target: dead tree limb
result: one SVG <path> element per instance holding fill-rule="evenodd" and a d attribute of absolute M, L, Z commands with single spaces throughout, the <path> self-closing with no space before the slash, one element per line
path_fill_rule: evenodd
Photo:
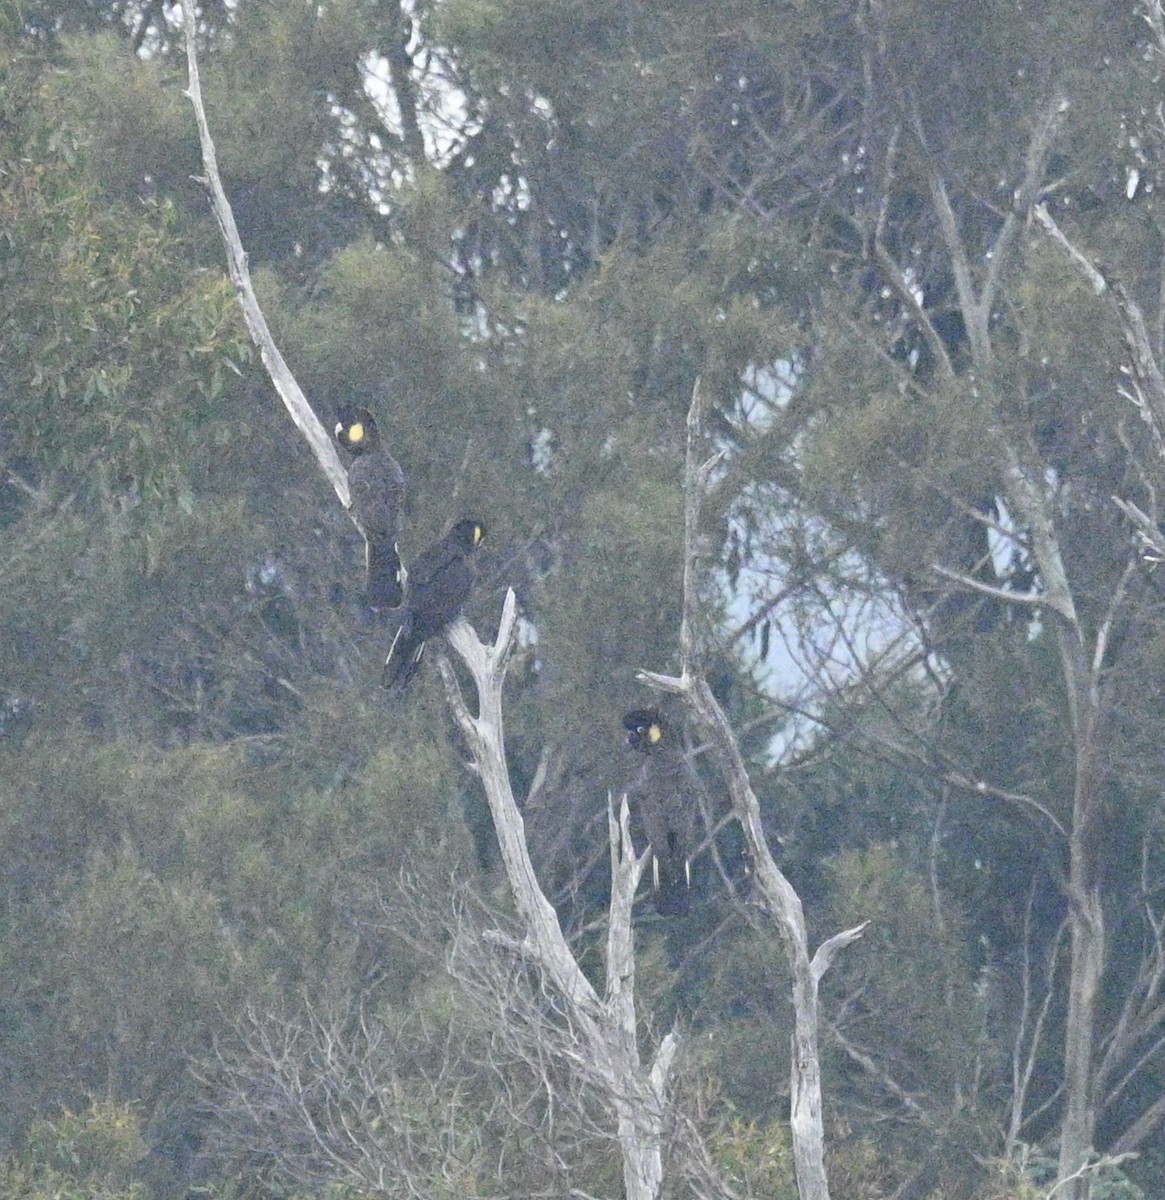
<path fill-rule="evenodd" d="M 634 948 L 631 927 L 632 901 L 646 859 L 636 857 L 628 831 L 628 811 L 625 798 L 617 813 L 612 803 L 609 817 L 612 863 L 612 891 L 605 994 L 600 997 L 570 952 L 553 908 L 538 885 L 525 843 L 522 819 L 512 794 L 505 757 L 501 696 L 507 662 L 513 642 L 516 607 L 513 591 L 508 594 L 495 644 L 485 647 L 463 620 L 447 632 L 449 643 L 465 662 L 478 688 L 478 716 L 470 713 L 448 661 L 440 663 L 454 714 L 468 741 L 489 800 L 503 858 L 525 933 L 519 952 L 535 964 L 561 998 L 585 1052 L 591 1079 L 598 1082 L 603 1098 L 616 1115 L 627 1200 L 656 1200 L 663 1184 L 662 1147 L 669 1083 L 680 1040 L 675 1030 L 664 1036 L 647 1063 L 641 1060 L 634 990 Z M 182 5 L 189 78 L 187 93 L 195 112 L 205 173 L 204 183 L 227 250 L 228 268 L 249 330 L 276 389 L 344 506 L 351 506 L 347 475 L 329 436 L 300 389 L 274 341 L 254 292 L 244 249 L 222 184 L 202 98 L 196 47 L 196 21 L 193 4 Z"/>
<path fill-rule="evenodd" d="M 445 632 L 448 642 L 470 671 L 477 693 L 477 715 L 471 712 L 451 664 L 443 657 L 438 660 L 452 712 L 466 739 L 489 804 L 502 857 L 523 930 L 522 957 L 536 966 L 561 999 L 561 1007 L 573 1029 L 578 1050 L 570 1055 L 574 1068 L 584 1071 L 616 1118 L 626 1200 L 657 1200 L 663 1185 L 663 1139 L 668 1106 L 668 1086 L 680 1038 L 673 1029 L 646 1059 L 641 1051 L 634 990 L 635 966 L 631 916 L 633 899 L 647 856 L 637 858 L 628 831 L 628 809 L 625 796 L 618 809 L 610 802 L 608 825 L 611 850 L 612 882 L 603 995 L 599 995 L 581 970 L 567 942 L 553 908 L 537 881 L 526 843 L 522 817 L 513 795 L 505 755 L 502 690 L 515 632 L 517 608 L 513 590 L 508 589 L 496 639 L 492 645 L 483 644 L 462 618 Z"/>
<path fill-rule="evenodd" d="M 768 847 L 758 801 L 731 725 L 707 682 L 701 665 L 697 630 L 701 547 L 699 526 L 701 501 L 720 456 L 715 455 L 701 462 L 703 401 L 698 380 L 687 417 L 687 446 L 685 472 L 684 594 L 680 638 L 681 672 L 677 677 L 642 671 L 638 677 L 648 685 L 681 696 L 708 731 L 728 788 L 734 812 L 744 831 L 754 865 L 756 881 L 780 933 L 793 980 L 792 995 L 795 1019 L 791 1067 L 791 1126 L 795 1164 L 800 1200 L 829 1200 L 825 1163 L 818 1033 L 818 983 L 838 952 L 863 934 L 865 923 L 829 938 L 811 959 L 803 910 L 799 895 L 777 866 Z"/>
<path fill-rule="evenodd" d="M 206 188 L 227 252 L 228 269 L 248 329 L 275 388 L 296 425 L 304 436 L 341 503 L 347 509 L 351 506 L 347 474 L 330 437 L 301 390 L 274 341 L 252 286 L 246 255 L 219 172 L 215 147 L 210 132 L 202 97 L 196 46 L 196 17 L 193 3 L 182 4 L 188 71 L 188 86 L 186 94 L 194 108 L 205 174 L 201 181 Z"/>

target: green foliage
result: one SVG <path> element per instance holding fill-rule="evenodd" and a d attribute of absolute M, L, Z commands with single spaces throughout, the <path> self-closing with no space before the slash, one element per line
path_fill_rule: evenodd
<path fill-rule="evenodd" d="M 999 1172 L 1008 1187 L 1014 1189 L 1014 1193 L 1009 1192 L 1008 1200 L 1014 1195 L 1014 1200 L 1043 1200 L 1055 1186 L 1057 1163 L 1053 1157 L 1033 1147 L 1021 1144 L 1013 1158 L 1000 1164 Z M 1146 1193 L 1126 1175 L 1122 1164 L 1128 1158 L 1137 1156 L 1121 1156 L 1111 1159 L 1101 1156 L 1087 1167 L 1091 1200 L 1145 1200 Z"/>
<path fill-rule="evenodd" d="M 151 872 L 126 862 L 111 862 L 95 856 L 60 919 L 58 958 L 53 964 L 62 1041 L 88 1053 L 85 1075 L 94 1087 L 104 1087 L 113 1095 L 139 1095 L 152 1109 L 184 1074 L 184 1051 L 208 1037 L 219 1005 L 230 996 L 230 945 L 214 933 L 219 914 L 214 901 L 199 889 L 168 886 Z"/>
<path fill-rule="evenodd" d="M 841 1200 L 880 1200 L 893 1194 L 904 1167 L 912 1171 L 917 1165 L 917 1158 L 909 1159 L 904 1163 L 897 1163 L 870 1137 L 844 1137 L 842 1129 L 835 1129 L 829 1143 L 827 1158 L 831 1195 Z M 931 1193 L 937 1198 L 946 1194 L 939 1191 Z"/>
<path fill-rule="evenodd" d="M 1130 549 L 1112 494 L 1151 503 L 1156 451 L 1116 396 L 1128 354 L 1108 300 L 1082 289 L 1061 249 L 1025 227 L 990 305 L 991 371 L 975 369 L 930 173 L 942 181 L 975 287 L 1024 170 L 1030 131 L 1054 84 L 1071 99 L 1043 194 L 1058 222 L 1151 312 L 1160 294 L 1157 68 L 1137 8 L 1121 2 L 845 5 L 840 2 L 469 0 L 399 5 L 347 1 L 203 7 L 209 115 L 266 312 L 325 424 L 341 400 L 372 404 L 410 481 L 406 561 L 467 510 L 491 527 L 471 619 L 488 628 L 506 585 L 518 589 L 530 642 L 509 675 L 507 721 L 515 783 L 544 789 L 526 816 L 540 871 L 588 922 L 593 895 L 578 878 L 597 850 L 591 819 L 627 773 L 616 724 L 639 667 L 673 667 L 679 614 L 684 414 L 699 376 L 725 474 L 704 515 L 710 562 L 735 560 L 724 603 L 705 606 L 718 687 L 738 725 L 771 713 L 768 691 L 793 687 L 787 662 L 752 674 L 736 630 L 797 635 L 843 678 L 853 647 L 873 653 L 908 622 L 900 675 L 845 681 L 797 703 L 826 721 L 789 769 L 769 771 L 768 724 L 751 733 L 756 784 L 817 938 L 868 918 L 870 929 L 823 980 L 822 1008 L 850 1044 L 827 1043 L 838 1197 L 891 1194 L 924 1150 L 952 1160 L 936 1188 L 961 1200 L 975 1184 L 965 1161 L 998 1153 L 1021 962 L 1046 952 L 1062 915 L 1060 844 L 1035 806 L 1068 823 L 1077 766 L 1053 616 L 946 586 L 933 566 L 1038 594 L 1023 514 L 996 503 L 1014 481 L 1003 438 L 1034 485 L 1055 486 L 1055 528 L 1084 630 L 1116 615 L 1106 660 L 1100 884 L 1113 927 L 1103 1008 L 1117 1014 L 1142 960 L 1139 865 L 1159 874 L 1159 780 L 1161 606 L 1147 572 L 1109 604 Z M 475 860 L 460 816 L 478 800 L 430 673 L 407 703 L 388 707 L 375 681 L 392 630 L 359 605 L 359 542 L 251 358 L 196 174 L 199 160 L 171 33 L 132 55 L 133 5 L 27 2 L 0 17 L 0 703 L 22 700 L 22 723 L 0 726 L 0 1130 L 7 1139 L 90 1093 L 134 1100 L 161 1192 L 190 1182 L 175 1148 L 205 1132 L 186 1065 L 239 1010 L 300 995 L 355 995 L 372 978 L 385 1005 L 446 1018 L 449 999 L 426 982 L 444 934 L 413 948 L 383 921 L 402 871 L 436 909 Z M 732 925 L 709 894 L 700 955 L 673 962 L 684 933 L 643 932 L 645 1028 L 682 1009 L 716 1085 L 717 1159 L 745 1193 L 791 1196 L 786 1132 L 788 1003 L 780 948 Z M 109 1132 L 120 1109 L 36 1123 L 29 1153 L 3 1168 L 11 1195 L 135 1195 L 139 1159 Z M 466 1136 L 529 1166 L 529 1192 L 568 1190 L 515 1130 L 490 1119 L 484 1092 L 465 1115 Z M 365 84 L 371 64 L 437 145 L 439 164 L 419 163 L 397 112 Z M 587 1149 L 570 1184 L 596 1195 L 618 1190 L 609 1159 Z M 1054 1095 L 1061 1004 L 1052 1004 L 1035 1085 Z M 485 1161 L 467 1152 L 462 1194 L 496 1190 Z M 1047 1181 L 1032 1173 L 1003 1181 L 1019 1197 Z M 1135 1195 L 1116 1171 L 1093 1194 Z M 436 1126 L 419 1084 L 409 1112 Z M 766 417 L 748 416 L 744 380 Z"/>
<path fill-rule="evenodd" d="M 708 1073 L 718 1081 L 719 1106 L 743 1120 L 756 1120 L 766 1125 L 777 1122 L 787 1112 L 789 1081 L 787 1053 L 793 1020 L 788 988 L 788 975 L 777 944 L 768 939 L 742 936 L 721 940 L 702 977 L 692 1024 L 700 1031 L 698 1045 Z"/>
<path fill-rule="evenodd" d="M 0 1164 L 0 1196 L 5 1200 L 141 1200 L 145 1193 L 138 1175 L 147 1150 L 135 1112 L 131 1106 L 91 1099 L 87 1108 L 77 1113 L 66 1110 L 56 1118 L 34 1121 L 19 1155 Z"/>
<path fill-rule="evenodd" d="M 850 966 L 880 997 L 878 1022 L 886 1018 L 888 1027 L 862 1040 L 878 1044 L 888 1059 L 896 1043 L 905 1062 L 920 1063 L 919 1049 L 926 1045 L 934 1056 L 932 1083 L 957 1089 L 970 1068 L 977 1009 L 964 956 L 961 917 L 956 908 L 937 909 L 932 887 L 922 871 L 909 865 L 893 847 L 881 845 L 843 853 L 829 864 L 834 924 L 844 928 L 863 918 L 872 923 L 861 944 L 841 967 L 831 985 L 843 989 L 853 982 L 846 978 Z"/>
<path fill-rule="evenodd" d="M 917 1110 L 950 1113 L 945 1136 L 951 1145 L 978 1147 L 983 1134 L 972 1113 L 964 1110 L 962 1098 L 974 1091 L 985 1051 L 981 1038 L 988 996 L 972 974 L 961 915 L 948 899 L 939 900 L 925 874 L 888 845 L 841 853 L 830 863 L 831 929 L 847 928 L 864 919 L 870 922 L 862 940 L 841 957 L 823 982 L 824 1001 L 835 1009 L 837 1038 L 829 1040 L 825 1052 L 836 1086 L 853 1095 L 868 1095 L 867 1104 L 906 1118 L 896 1136 L 884 1131 L 876 1140 L 879 1153 L 906 1158 L 928 1152 L 934 1131 L 912 1126 L 908 1118 Z"/>
<path fill-rule="evenodd" d="M 155 752 L 117 744 L 86 747 L 75 733 L 51 747 L 34 734 L 23 755 L 9 758 L 9 776 L 0 799 L 0 847 L 8 867 L 0 907 L 5 974 L 23 984 L 7 991 L 0 1045 L 11 1079 L 3 1119 L 12 1123 L 37 1089 L 68 1104 L 81 1091 L 99 1090 L 141 1099 L 154 1136 L 162 1136 L 195 1096 L 186 1065 L 190 1055 L 204 1052 L 224 1016 L 250 999 L 285 993 L 314 979 L 358 977 L 376 964 L 382 987 L 405 997 L 432 963 L 375 933 L 385 892 L 404 868 L 440 887 L 449 860 L 465 854 L 458 823 L 445 806 L 440 756 L 422 751 L 406 756 L 384 747 L 353 770 L 353 738 L 365 754 L 358 725 L 341 721 L 341 729 L 321 729 L 326 746 L 303 743 L 303 759 L 287 754 L 261 767 L 243 744 Z"/>
<path fill-rule="evenodd" d="M 111 32 L 100 36 L 76 36 L 66 39 L 61 49 L 69 68 L 45 80 L 46 98 L 72 136 L 76 161 L 84 165 L 92 186 L 113 202 L 133 208 L 141 201 L 162 195 L 178 201 L 184 210 L 205 198 L 192 177 L 202 173 L 189 104 L 158 56 L 146 60 L 127 54 L 124 41 Z"/>
<path fill-rule="evenodd" d="M 620 685 L 627 686 L 631 671 L 645 663 L 651 646 L 666 647 L 678 626 L 677 584 L 679 580 L 682 531 L 681 497 L 672 482 L 640 477 L 617 489 L 592 489 L 583 502 L 574 552 L 552 585 L 554 590 L 542 628 L 540 647 L 552 662 L 563 669 L 576 698 L 572 701 L 552 687 L 544 690 L 554 708 L 571 704 L 600 718 L 612 686 L 612 667 L 618 672 Z M 608 602 L 613 584 L 631 576 L 643 580 L 634 623 L 611 626 Z"/>
<path fill-rule="evenodd" d="M 710 1149 L 718 1166 L 729 1183 L 744 1195 L 768 1197 L 772 1200 L 795 1200 L 798 1195 L 794 1170 L 791 1140 L 787 1126 L 775 1123 L 762 1127 L 737 1119 L 711 1139 Z"/>
<path fill-rule="evenodd" d="M 180 496 L 183 479 L 169 453 L 177 421 L 205 430 L 226 376 L 246 357 L 237 307 L 222 277 L 195 271 L 174 205 L 164 200 L 136 210 L 104 202 L 91 176 L 84 170 L 83 135 L 54 115 L 52 94 L 29 61 L 14 57 L 10 64 L 15 86 L 4 89 L 5 133 L 0 149 L 5 174 L 0 191 L 0 280 L 3 284 L 0 323 L 5 332 L 2 367 L 7 396 L 5 429 L 34 484 L 42 473 L 82 478 L 92 491 L 135 488 L 145 495 Z"/>

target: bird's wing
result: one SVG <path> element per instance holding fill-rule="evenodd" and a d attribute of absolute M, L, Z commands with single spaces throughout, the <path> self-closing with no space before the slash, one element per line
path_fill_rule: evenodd
<path fill-rule="evenodd" d="M 418 668 L 426 641 L 443 630 L 460 612 L 472 589 L 475 575 L 460 548 L 446 539 L 419 556 L 410 569 L 406 614 L 385 663 L 383 682 L 393 693 L 403 690 Z"/>
<path fill-rule="evenodd" d="M 369 603 L 376 607 L 398 608 L 403 601 L 405 576 L 395 543 L 388 535 L 365 531 L 366 552 L 365 557 L 367 594 Z"/>
<path fill-rule="evenodd" d="M 387 451 L 378 450 L 353 460 L 348 472 L 352 514 L 365 535 L 379 535 L 395 541 L 400 531 L 406 491 L 404 475 L 398 463 Z"/>
<path fill-rule="evenodd" d="M 668 797 L 667 815 L 669 842 L 672 852 L 685 861 L 695 853 L 698 843 L 699 815 L 697 796 L 698 783 L 690 765 L 680 749 L 676 747 L 669 750 L 662 774 L 664 794 Z"/>
<path fill-rule="evenodd" d="M 629 801 L 635 805 L 653 852 L 652 869 L 654 904 L 660 915 L 669 916 L 685 913 L 689 905 L 690 874 L 688 861 L 693 849 L 694 798 L 679 769 L 685 766 L 682 756 L 664 747 L 648 753 L 629 795 Z"/>
<path fill-rule="evenodd" d="M 693 853 L 696 809 L 691 783 L 686 774 L 686 764 L 680 752 L 661 749 L 650 753 L 642 765 L 631 793 L 632 802 L 637 804 L 641 822 L 657 858 L 684 861 Z"/>
<path fill-rule="evenodd" d="M 657 785 L 655 764 L 649 756 L 642 763 L 634 781 L 628 790 L 628 798 L 633 810 L 637 813 L 644 832 L 653 849 L 660 853 L 666 853 L 667 841 L 667 827 Z"/>
<path fill-rule="evenodd" d="M 462 553 L 453 548 L 439 546 L 421 556 L 410 570 L 410 589 L 408 605 L 412 618 L 415 635 L 425 639 L 438 633 L 458 616 L 473 587 L 474 572 Z"/>

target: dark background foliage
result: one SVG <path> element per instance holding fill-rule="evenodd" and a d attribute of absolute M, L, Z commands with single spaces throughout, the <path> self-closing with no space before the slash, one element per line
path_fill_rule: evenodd
<path fill-rule="evenodd" d="M 606 888 L 605 798 L 632 775 L 618 717 L 643 697 L 634 670 L 674 666 L 679 615 L 684 417 L 697 376 L 713 402 L 709 434 L 727 456 L 707 513 L 712 680 L 741 734 L 774 845 L 819 937 L 868 918 L 872 931 L 829 975 L 823 1001 L 831 1170 L 837 1195 L 998 1196 L 1036 1178 L 1061 1116 L 1063 847 L 1019 793 L 1067 823 L 1073 776 L 1069 715 L 1050 625 L 1017 605 L 945 586 L 935 562 L 1017 592 L 1039 587 L 1029 555 L 984 532 L 1009 523 L 995 438 L 1001 429 L 1056 488 L 1057 528 L 1084 624 L 1097 628 L 1133 543 L 1110 495 L 1150 496 L 1158 470 L 1134 411 L 1118 398 L 1124 349 L 1112 308 L 1080 286 L 1060 251 L 1028 230 L 993 311 L 999 406 L 977 389 L 949 253 L 926 173 L 941 173 L 964 246 L 981 256 L 1006 219 L 1040 108 L 1056 88 L 1072 101 L 1044 183 L 1056 216 L 1156 314 L 1161 283 L 1159 66 L 1139 3 L 729 2 L 241 2 L 200 12 L 209 115 L 259 293 L 282 350 L 326 425 L 342 402 L 372 407 L 409 479 L 406 562 L 464 513 L 480 514 L 491 531 L 469 619 L 487 632 L 513 586 L 527 625 L 507 693 L 510 765 L 539 873 L 586 955 Z M 361 603 L 359 539 L 281 408 L 244 334 L 205 200 L 176 27 L 161 3 L 64 0 L 0 13 L 0 1076 L 0 1196 L 287 1196 L 277 1125 L 233 1141 L 217 1068 L 244 1061 L 257 1014 L 362 1010 L 391 1026 L 402 1109 L 429 1114 L 419 1080 L 482 1069 L 491 1037 L 463 1014 L 443 968 L 453 902 L 463 884 L 504 908 L 488 817 L 431 668 L 407 700 L 388 702 L 376 684 L 393 626 Z M 744 865 L 719 782 L 687 729 L 710 828 L 689 916 L 657 921 L 644 897 L 639 943 L 652 1023 L 689 1030 L 685 1093 L 722 1167 L 747 1194 L 788 1195 L 787 991 L 780 951 L 750 917 Z M 1152 959 L 1160 877 L 1161 584 L 1145 563 L 1132 576 L 1107 663 L 1099 872 L 1110 933 L 1101 1040 Z M 580 1117 L 568 1149 L 531 1141 L 471 1087 L 458 1114 L 461 1195 L 497 1193 L 498 1162 L 522 1161 L 511 1188 L 613 1191 L 609 1150 Z M 1097 1089 L 1098 1150 L 1114 1147 L 1162 1091 L 1155 1050 L 1125 1088 Z M 1047 997 L 1027 1095 L 1018 1101 L 1011 1058 Z M 1164 1156 L 1155 1122 L 1127 1171 L 1151 1193 Z M 886 284 L 874 242 L 903 268 L 907 294 Z M 516 1092 L 529 1085 L 518 1063 L 491 1066 Z"/>

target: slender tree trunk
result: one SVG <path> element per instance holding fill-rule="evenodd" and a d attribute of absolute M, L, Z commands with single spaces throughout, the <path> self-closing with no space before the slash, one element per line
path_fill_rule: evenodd
<path fill-rule="evenodd" d="M 633 1105 L 623 1100 L 617 1104 L 618 1113 L 617 1134 L 622 1152 L 622 1159 L 625 1200 L 658 1200 L 662 1189 L 663 1177 L 660 1122 L 657 1118 L 649 1123 L 656 1128 L 644 1128 L 643 1114 L 633 1111 Z"/>
<path fill-rule="evenodd" d="M 697 380 L 688 414 L 685 486 L 684 603 L 680 630 L 681 675 L 677 677 L 641 671 L 638 677 L 650 685 L 684 697 L 704 727 L 710 730 L 737 819 L 748 842 L 757 884 L 780 936 L 790 969 L 795 1020 L 791 1049 L 791 1131 L 799 1200 L 830 1200 L 824 1158 L 823 1112 L 818 1044 L 818 984 L 839 951 L 862 936 L 866 923 L 831 936 L 811 955 L 801 898 L 771 856 L 759 808 L 737 740 L 700 667 L 696 630 L 701 503 L 719 454 L 700 463 L 703 403 Z"/>
<path fill-rule="evenodd" d="M 463 619 L 458 619 L 444 634 L 475 680 L 479 715 L 470 713 L 454 673 L 443 656 L 437 659 L 453 712 L 467 740 L 493 815 L 496 834 L 516 906 L 525 926 L 524 952 L 538 965 L 562 999 L 562 1010 L 574 1027 L 585 1072 L 614 1110 L 623 1170 L 625 1200 L 659 1200 L 663 1185 L 663 1137 L 668 1083 L 679 1041 L 675 1030 L 661 1040 L 649 1065 L 643 1063 L 638 1039 L 632 911 L 634 896 L 645 861 L 637 858 L 630 838 L 627 802 L 624 797 L 618 816 L 609 808 L 612 879 L 604 995 L 600 997 L 571 952 L 553 908 L 538 884 L 524 836 L 523 821 L 512 792 L 505 752 L 502 693 L 507 663 L 513 646 L 517 607 L 513 591 L 508 589 L 495 645 L 483 645 Z"/>
<path fill-rule="evenodd" d="M 1056 501 L 1046 485 L 1046 469 L 1025 455 L 1022 443 L 1010 442 L 1001 425 L 998 444 L 1009 506 L 1028 535 L 1030 550 L 1041 578 L 1041 606 L 1055 620 L 1075 756 L 1075 775 L 1067 884 L 1071 953 L 1064 1070 L 1064 1116 L 1061 1128 L 1057 1200 L 1088 1200 L 1088 1177 L 1078 1173 L 1090 1156 L 1094 1129 L 1093 1048 L 1095 1013 L 1103 967 L 1103 919 L 1094 879 L 1094 828 L 1099 802 L 1095 764 L 1101 703 L 1098 680 L 1104 640 L 1099 638 L 1091 660 L 1058 536 Z M 1013 198 L 1013 206 L 997 233 L 977 285 L 972 256 L 962 240 L 944 181 L 933 169 L 929 177 L 932 199 L 946 242 L 979 386 L 996 413 L 1004 412 L 990 324 L 998 290 L 1011 264 L 1022 228 L 1035 206 L 1054 142 L 1069 105 L 1059 92 L 1050 96 L 1029 143 L 1024 178 Z M 913 117 L 920 144 L 927 145 L 916 109 Z M 978 581 L 964 578 L 963 582 L 974 591 Z"/>
<path fill-rule="evenodd" d="M 1061 1131 L 1058 1178 L 1067 1181 L 1057 1194 L 1067 1200 L 1088 1200 L 1089 1182 L 1087 1175 L 1075 1175 L 1091 1156 L 1095 1127 L 1095 1111 L 1092 1092 L 1092 1062 L 1094 1022 L 1104 960 L 1104 937 L 1103 916 L 1099 896 L 1095 889 L 1077 890 L 1073 882 L 1070 886 L 1072 912 L 1070 919 L 1071 941 L 1071 963 L 1065 1048 L 1065 1112 Z"/>
<path fill-rule="evenodd" d="M 1091 667 L 1078 627 L 1061 629 L 1060 648 L 1076 746 L 1073 815 L 1070 839 L 1067 888 L 1071 949 L 1064 1060 L 1064 1115 L 1061 1128 L 1058 1179 L 1063 1185 L 1057 1194 L 1067 1200 L 1089 1200 L 1090 1177 L 1081 1171 L 1091 1156 L 1096 1123 L 1093 1058 L 1095 1017 L 1104 966 L 1104 918 L 1099 892 L 1095 885 L 1095 828 L 1100 803 L 1096 765 L 1100 702 L 1096 656 Z"/>
<path fill-rule="evenodd" d="M 425 147 L 418 117 L 418 90 L 412 75 L 413 61 L 408 49 L 412 36 L 412 20 L 404 4 L 395 3 L 388 5 L 394 24 L 393 30 L 384 49 L 385 56 L 389 64 L 392 85 L 398 105 L 401 128 L 401 139 L 406 153 L 416 169 L 425 162 Z"/>
<path fill-rule="evenodd" d="M 800 1200 L 830 1200 L 824 1164 L 824 1145 L 822 1099 L 818 1039 L 817 979 L 809 962 L 807 951 L 793 957 L 795 1026 L 792 1041 L 790 1122 L 796 1175 Z"/>

